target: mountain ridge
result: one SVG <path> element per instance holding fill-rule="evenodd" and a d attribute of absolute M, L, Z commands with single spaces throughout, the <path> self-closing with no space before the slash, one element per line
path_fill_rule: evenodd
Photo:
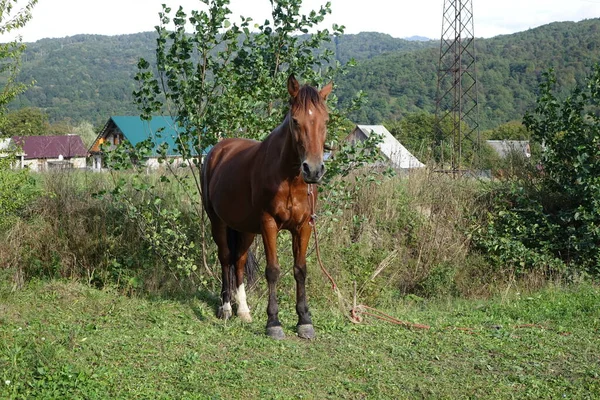
<path fill-rule="evenodd" d="M 20 80 L 24 82 L 36 81 L 35 85 L 11 104 L 11 108 L 38 107 L 46 111 L 51 121 L 70 120 L 74 123 L 85 120 L 97 125 L 104 123 L 110 115 L 136 115 L 138 112 L 132 100 L 137 62 L 141 56 L 150 60 L 154 58 L 156 32 L 142 32 L 137 34 L 115 35 L 78 35 L 57 39 L 48 38 L 29 43 L 24 54 Z M 600 19 L 589 19 L 578 22 L 556 22 L 517 33 L 476 40 L 480 103 L 481 127 L 488 128 L 512 120 L 522 118 L 523 113 L 535 104 L 535 95 L 541 74 L 549 68 L 555 68 L 559 82 L 566 90 L 582 80 L 596 60 L 600 60 Z M 363 90 L 370 96 L 370 103 L 362 110 L 351 117 L 358 123 L 380 123 L 388 119 L 397 119 L 409 112 L 435 112 L 439 41 L 411 41 L 376 32 L 364 32 L 356 35 L 344 35 L 328 44 L 340 62 L 356 59 L 358 65 L 337 80 L 336 92 L 341 101 L 348 101 L 356 91 Z"/>

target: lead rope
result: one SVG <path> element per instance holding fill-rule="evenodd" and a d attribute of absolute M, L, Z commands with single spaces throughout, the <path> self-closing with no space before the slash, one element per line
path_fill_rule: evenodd
<path fill-rule="evenodd" d="M 356 282 L 354 289 L 354 296 L 353 303 L 351 307 L 340 291 L 334 279 L 324 266 L 321 258 L 318 238 L 316 226 L 315 195 L 312 184 L 308 184 L 308 196 L 311 212 L 309 223 L 312 228 L 315 242 L 315 249 L 317 260 L 322 271 L 329 280 L 332 285 L 332 289 L 337 296 L 339 301 L 344 304 L 344 311 L 350 308 L 350 313 L 349 318 L 352 323 L 361 323 L 363 319 L 360 314 L 373 317 L 384 321 L 403 326 L 421 329 L 430 329 L 430 326 L 402 321 L 383 312 L 374 308 L 364 305 L 356 305 Z"/>
<path fill-rule="evenodd" d="M 315 247 L 317 259 L 319 264 L 322 271 L 327 277 L 332 285 L 332 290 L 339 293 L 336 283 L 323 264 L 320 255 L 320 251 L 318 237 L 316 227 L 316 218 L 317 216 L 315 212 L 315 196 L 313 190 L 313 185 L 309 183 L 308 188 L 308 196 L 311 210 L 311 214 L 310 218 L 309 223 L 312 228 L 313 233 L 315 242 Z"/>

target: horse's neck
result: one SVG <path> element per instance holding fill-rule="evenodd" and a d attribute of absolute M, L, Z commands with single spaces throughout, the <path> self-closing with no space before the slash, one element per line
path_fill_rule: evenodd
<path fill-rule="evenodd" d="M 300 175 L 300 163 L 299 156 L 293 142 L 292 133 L 290 129 L 289 113 L 282 123 L 274 129 L 268 137 L 262 143 L 267 165 L 271 168 L 276 168 L 282 178 L 290 178 Z"/>

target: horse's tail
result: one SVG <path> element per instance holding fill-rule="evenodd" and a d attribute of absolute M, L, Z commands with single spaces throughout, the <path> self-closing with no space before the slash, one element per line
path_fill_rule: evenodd
<path fill-rule="evenodd" d="M 236 288 L 235 273 L 235 264 L 239 258 L 238 249 L 239 237 L 240 233 L 231 228 L 227 227 L 227 242 L 230 252 L 230 288 Z M 252 251 L 249 248 L 247 260 L 245 264 L 245 273 L 249 289 L 253 286 L 256 281 L 258 269 L 258 263 Z"/>

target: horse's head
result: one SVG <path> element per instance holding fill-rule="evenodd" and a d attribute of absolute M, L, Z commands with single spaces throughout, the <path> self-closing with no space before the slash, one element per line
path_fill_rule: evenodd
<path fill-rule="evenodd" d="M 328 121 L 328 112 L 325 101 L 332 89 L 332 83 L 328 84 L 319 91 L 313 87 L 306 85 L 300 86 L 294 76 L 290 74 L 287 84 L 288 91 L 291 97 L 290 104 L 290 129 L 300 162 L 302 177 L 306 183 L 318 183 L 324 174 L 325 170 L 323 155 L 326 136 L 326 125 Z"/>

